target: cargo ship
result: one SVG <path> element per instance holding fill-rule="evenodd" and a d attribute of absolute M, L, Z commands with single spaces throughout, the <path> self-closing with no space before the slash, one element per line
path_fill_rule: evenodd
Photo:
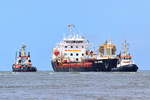
<path fill-rule="evenodd" d="M 80 33 L 76 32 L 75 31 L 75 27 L 73 24 L 69 24 L 68 27 L 68 29 L 69 35 L 62 40 L 62 41 L 57 44 L 55 48 L 53 48 L 52 55 L 52 59 L 51 61 L 53 69 L 56 72 L 99 72 L 101 71 L 108 72 L 112 70 L 112 68 L 116 68 L 117 66 L 118 59 L 115 53 L 116 51 L 116 46 L 111 42 L 113 41 L 107 41 L 99 47 L 99 51 L 98 53 L 95 51 L 90 49 L 90 42 L 84 37 L 78 34 Z"/>
<path fill-rule="evenodd" d="M 139 67 L 135 64 L 134 63 L 132 59 L 131 53 L 130 55 L 128 48 L 129 50 L 128 45 L 127 41 L 126 40 L 123 44 L 123 52 L 122 52 L 118 55 L 119 61 L 116 68 L 112 68 L 113 73 L 114 72 L 118 72 L 116 71 L 121 72 L 137 72 L 138 68 Z"/>
<path fill-rule="evenodd" d="M 16 52 L 15 62 L 12 66 L 13 73 L 14 72 L 36 72 L 37 71 L 36 67 L 32 66 L 32 63 L 30 57 L 30 53 L 29 51 L 27 55 L 26 49 L 26 45 L 22 45 L 22 46 L 19 52 L 19 56 L 17 55 L 18 53 Z"/>

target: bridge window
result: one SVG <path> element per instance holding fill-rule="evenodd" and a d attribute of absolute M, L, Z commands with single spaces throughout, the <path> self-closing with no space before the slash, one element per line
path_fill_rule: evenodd
<path fill-rule="evenodd" d="M 83 43 L 83 41 L 64 41 L 67 43 Z"/>

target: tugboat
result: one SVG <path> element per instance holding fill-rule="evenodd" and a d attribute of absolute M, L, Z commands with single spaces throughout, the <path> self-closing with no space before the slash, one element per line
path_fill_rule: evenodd
<path fill-rule="evenodd" d="M 73 24 L 69 24 L 68 27 L 69 33 L 70 35 L 64 38 L 61 42 L 57 44 L 55 48 L 53 48 L 52 57 L 51 63 L 52 63 L 53 70 L 56 72 L 98 72 L 103 71 L 107 72 L 112 70 L 111 69 L 116 67 L 117 65 L 118 60 L 116 56 L 115 55 L 114 49 L 112 43 L 110 42 L 105 43 L 104 47 L 101 48 L 102 53 L 100 54 L 98 54 L 94 51 L 89 49 L 89 41 L 84 37 L 80 35 L 76 32 L 74 32 L 75 27 Z M 109 54 L 106 53 L 109 52 Z M 110 47 L 111 46 L 113 47 Z"/>
<path fill-rule="evenodd" d="M 34 67 L 33 68 L 32 63 L 30 59 L 30 53 L 29 51 L 27 56 L 26 51 L 26 45 L 22 45 L 22 46 L 19 52 L 19 56 L 17 56 L 17 51 L 16 54 L 15 64 L 12 65 L 12 68 L 13 72 L 36 72 L 37 71 L 36 67 Z"/>
<path fill-rule="evenodd" d="M 117 67 L 118 68 L 112 68 L 113 73 L 114 72 L 118 71 L 119 72 L 137 72 L 138 68 L 138 66 L 137 65 L 133 63 L 132 58 L 132 57 L 128 51 L 128 43 L 125 41 L 123 45 L 124 47 L 124 51 L 118 55 L 119 61 Z"/>

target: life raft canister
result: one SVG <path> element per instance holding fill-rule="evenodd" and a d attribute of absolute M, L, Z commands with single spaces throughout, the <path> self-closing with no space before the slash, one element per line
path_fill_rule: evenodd
<path fill-rule="evenodd" d="M 57 56 L 60 54 L 59 50 L 55 49 L 57 50 L 54 50 L 54 55 Z"/>

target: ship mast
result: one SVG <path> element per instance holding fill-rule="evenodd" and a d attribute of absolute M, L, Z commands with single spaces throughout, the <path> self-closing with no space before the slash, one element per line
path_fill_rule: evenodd
<path fill-rule="evenodd" d="M 21 56 L 26 56 L 26 49 L 25 51 L 26 45 L 22 45 L 21 50 Z"/>
<path fill-rule="evenodd" d="M 68 24 L 68 30 L 70 34 L 71 32 L 72 36 L 75 36 L 75 33 L 73 32 L 73 28 L 75 28 L 75 25 L 73 24 Z"/>
<path fill-rule="evenodd" d="M 17 54 L 18 52 L 16 51 L 15 59 L 15 63 L 16 65 L 17 58 Z"/>
<path fill-rule="evenodd" d="M 128 47 L 129 45 L 126 40 L 125 40 L 123 44 L 122 44 L 124 48 L 123 49 L 123 54 L 127 55 L 128 53 L 129 48 Z"/>

